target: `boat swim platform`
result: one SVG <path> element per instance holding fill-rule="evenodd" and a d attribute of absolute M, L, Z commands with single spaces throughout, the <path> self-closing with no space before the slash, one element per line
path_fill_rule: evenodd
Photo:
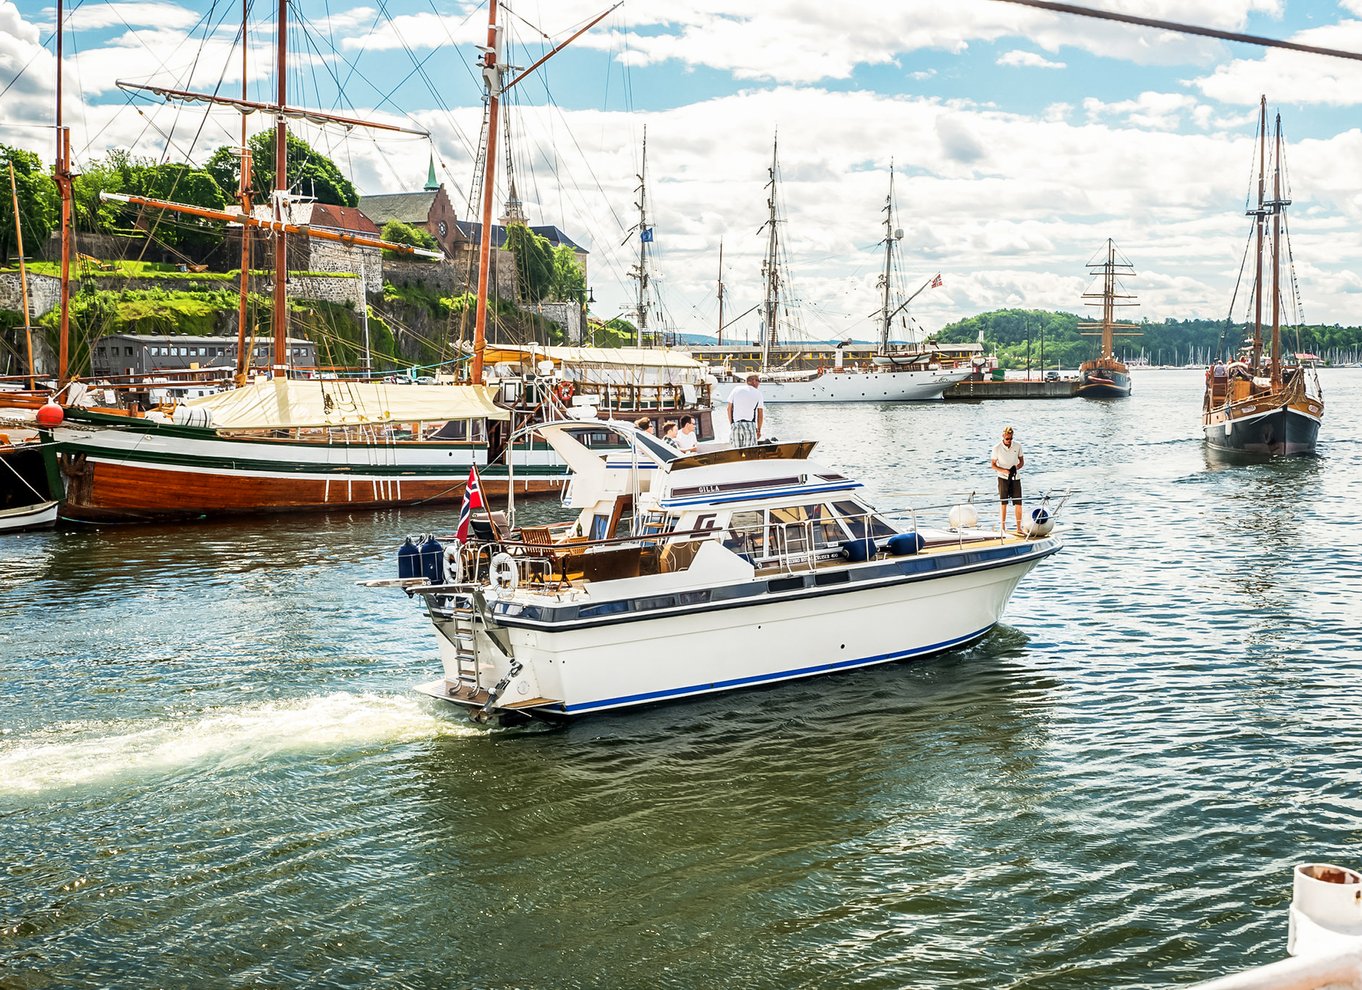
<path fill-rule="evenodd" d="M 491 694 L 486 688 L 480 689 L 466 681 L 455 681 L 444 678 L 417 685 L 414 690 L 439 700 L 480 708 L 487 704 Z M 499 701 L 496 707 L 500 709 L 515 710 L 535 708 L 563 704 L 559 700 L 541 697 L 526 699 L 518 699 Z"/>
<path fill-rule="evenodd" d="M 967 380 L 953 384 L 944 390 L 943 397 L 947 400 L 1018 399 L 1065 399 L 1074 397 L 1078 394 L 1079 378 L 1054 381 L 1033 380 Z"/>

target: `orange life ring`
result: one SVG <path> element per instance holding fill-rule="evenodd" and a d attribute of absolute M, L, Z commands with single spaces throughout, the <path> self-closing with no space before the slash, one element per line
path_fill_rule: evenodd
<path fill-rule="evenodd" d="M 573 383 L 568 381 L 564 381 L 555 386 L 554 392 L 559 401 L 565 405 L 569 403 L 575 394 L 575 387 Z"/>

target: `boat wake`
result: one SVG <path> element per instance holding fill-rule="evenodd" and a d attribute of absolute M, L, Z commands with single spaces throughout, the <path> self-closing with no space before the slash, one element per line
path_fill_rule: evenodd
<path fill-rule="evenodd" d="M 30 795 L 180 773 L 250 765 L 288 754 L 324 753 L 448 736 L 481 734 L 474 727 L 440 717 L 415 698 L 342 692 L 240 708 L 208 710 L 177 718 L 149 721 L 64 723 L 26 737 L 0 741 L 0 796 Z"/>

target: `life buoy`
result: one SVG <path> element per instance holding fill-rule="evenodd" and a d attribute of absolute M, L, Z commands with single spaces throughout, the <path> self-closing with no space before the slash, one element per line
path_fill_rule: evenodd
<path fill-rule="evenodd" d="M 569 403 L 575 394 L 575 387 L 573 383 L 569 381 L 563 381 L 554 386 L 554 393 L 558 400 L 565 405 Z"/>
<path fill-rule="evenodd" d="M 452 543 L 444 549 L 445 582 L 449 584 L 458 584 L 463 582 L 464 574 L 463 558 L 460 544 Z"/>
<path fill-rule="evenodd" d="M 489 574 L 490 580 L 493 587 L 509 590 L 514 590 L 518 584 L 518 570 L 515 560 L 509 553 L 500 552 L 492 556 L 490 561 Z"/>

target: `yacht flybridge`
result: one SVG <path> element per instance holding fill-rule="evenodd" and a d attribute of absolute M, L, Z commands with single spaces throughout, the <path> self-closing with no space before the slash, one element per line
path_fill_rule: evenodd
<path fill-rule="evenodd" d="M 521 715 L 560 718 L 908 659 L 960 647 L 982 637 L 998 622 L 1019 579 L 1062 546 L 1052 529 L 1059 504 L 1032 509 L 1025 536 L 978 528 L 972 505 L 950 508 L 951 528 L 932 529 L 911 509 L 895 523 L 863 500 L 860 483 L 810 460 L 811 440 L 684 454 L 626 424 L 561 422 L 538 428 L 572 473 L 563 501 L 580 512 L 573 523 L 500 532 L 489 513 L 477 537 L 425 560 L 425 575 L 365 583 L 400 587 L 424 600 L 439 638 L 444 676 L 418 689 L 436 698 L 470 707 L 475 720 Z M 587 447 L 585 430 L 618 434 L 607 453 Z"/>

